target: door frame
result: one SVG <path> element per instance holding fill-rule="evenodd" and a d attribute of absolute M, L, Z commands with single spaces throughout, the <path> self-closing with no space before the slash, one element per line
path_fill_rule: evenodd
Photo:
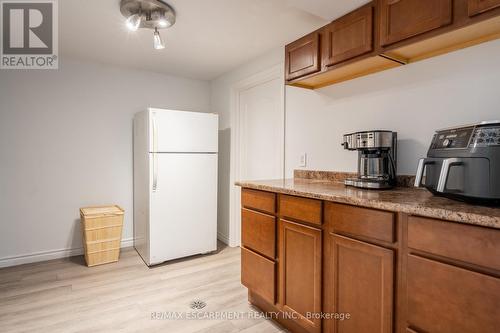
<path fill-rule="evenodd" d="M 240 246 L 241 242 L 241 222 L 240 205 L 241 189 L 237 186 L 233 184 L 241 179 L 242 169 L 241 165 L 243 148 L 245 144 L 242 139 L 242 120 L 240 106 L 240 94 L 247 90 L 276 79 L 281 80 L 280 88 L 281 92 L 280 97 L 281 125 L 279 129 L 281 138 L 280 167 L 282 171 L 282 178 L 284 178 L 285 172 L 285 97 L 284 68 L 283 64 L 278 64 L 266 70 L 251 76 L 235 84 L 231 88 L 231 126 L 232 130 L 231 141 L 230 172 L 230 188 L 229 241 L 229 246 L 233 247 Z"/>

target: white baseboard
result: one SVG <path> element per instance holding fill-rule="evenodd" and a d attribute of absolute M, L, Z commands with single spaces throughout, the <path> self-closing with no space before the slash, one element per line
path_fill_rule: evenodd
<path fill-rule="evenodd" d="M 55 250 L 46 251 L 42 251 L 23 255 L 10 257 L 0 258 L 0 268 L 8 267 L 31 263 L 63 258 L 80 255 L 84 254 L 82 246 L 81 248 L 71 248 Z M 121 248 L 129 247 L 133 246 L 133 238 L 129 238 L 127 239 L 122 239 L 121 244 Z"/>
<path fill-rule="evenodd" d="M 220 232 L 218 232 L 217 235 L 218 240 L 219 240 L 227 245 L 229 245 L 229 237 L 226 235 Z"/>

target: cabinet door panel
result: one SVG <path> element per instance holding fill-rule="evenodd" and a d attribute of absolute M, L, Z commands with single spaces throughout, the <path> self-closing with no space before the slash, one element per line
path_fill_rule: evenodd
<path fill-rule="evenodd" d="M 380 6 L 381 6 L 380 18 L 381 22 L 381 44 L 385 46 L 444 26 L 452 23 L 452 14 L 453 4 L 452 0 L 381 0 Z"/>
<path fill-rule="evenodd" d="M 292 314 L 296 319 L 297 323 L 310 332 L 321 332 L 321 319 L 307 318 L 307 313 L 321 313 L 321 307 L 321 230 L 282 220 L 280 220 L 280 252 L 279 256 L 280 260 L 279 265 L 280 274 L 281 302 L 284 311 Z"/>
<path fill-rule="evenodd" d="M 474 333 L 478 332 L 487 333 L 497 332 L 500 325 L 500 279 L 411 255 L 408 257 L 407 280 L 407 313 L 409 326 L 416 327 L 418 331 L 427 332 L 454 333 Z"/>
<path fill-rule="evenodd" d="M 468 10 L 469 16 L 473 16 L 490 10 L 500 6 L 500 0 L 469 0 L 468 3 Z"/>
<path fill-rule="evenodd" d="M 325 64 L 329 66 L 337 64 L 343 61 L 351 59 L 369 52 L 373 50 L 373 6 L 365 6 L 329 24 L 325 29 L 325 37 L 326 41 L 325 50 Z"/>
<path fill-rule="evenodd" d="M 290 81 L 291 80 L 320 71 L 320 35 L 318 32 L 314 32 L 286 46 L 285 49 L 286 57 L 285 61 L 286 69 L 286 80 Z"/>
<path fill-rule="evenodd" d="M 393 331 L 394 266 L 394 251 L 330 233 L 327 237 L 328 257 L 326 255 L 325 308 L 325 313 L 350 313 L 350 320 L 330 320 L 325 326 L 325 332 L 348 333 L 366 332 L 379 333 L 389 333 Z"/>

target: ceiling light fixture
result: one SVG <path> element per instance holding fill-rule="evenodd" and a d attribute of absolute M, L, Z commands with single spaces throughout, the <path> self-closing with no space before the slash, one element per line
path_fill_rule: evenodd
<path fill-rule="evenodd" d="M 157 0 L 121 0 L 120 9 L 122 14 L 126 19 L 126 25 L 129 30 L 136 31 L 140 28 L 144 28 L 154 30 L 153 37 L 153 47 L 158 50 L 165 48 L 165 44 L 160 34 L 159 29 L 163 29 L 168 28 L 174 25 L 176 20 L 176 15 L 174 9 L 163 1 Z"/>

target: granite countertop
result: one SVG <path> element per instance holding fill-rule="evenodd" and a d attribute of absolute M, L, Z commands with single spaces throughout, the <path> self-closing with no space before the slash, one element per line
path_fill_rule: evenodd
<path fill-rule="evenodd" d="M 341 181 L 335 180 L 295 178 L 296 179 L 254 181 L 239 181 L 236 185 L 246 188 L 268 191 L 348 204 L 390 211 L 400 212 L 433 218 L 500 229 L 500 208 L 473 205 L 433 195 L 428 190 L 410 187 L 399 187 L 389 190 L 376 191 L 359 189 L 345 186 Z"/>

